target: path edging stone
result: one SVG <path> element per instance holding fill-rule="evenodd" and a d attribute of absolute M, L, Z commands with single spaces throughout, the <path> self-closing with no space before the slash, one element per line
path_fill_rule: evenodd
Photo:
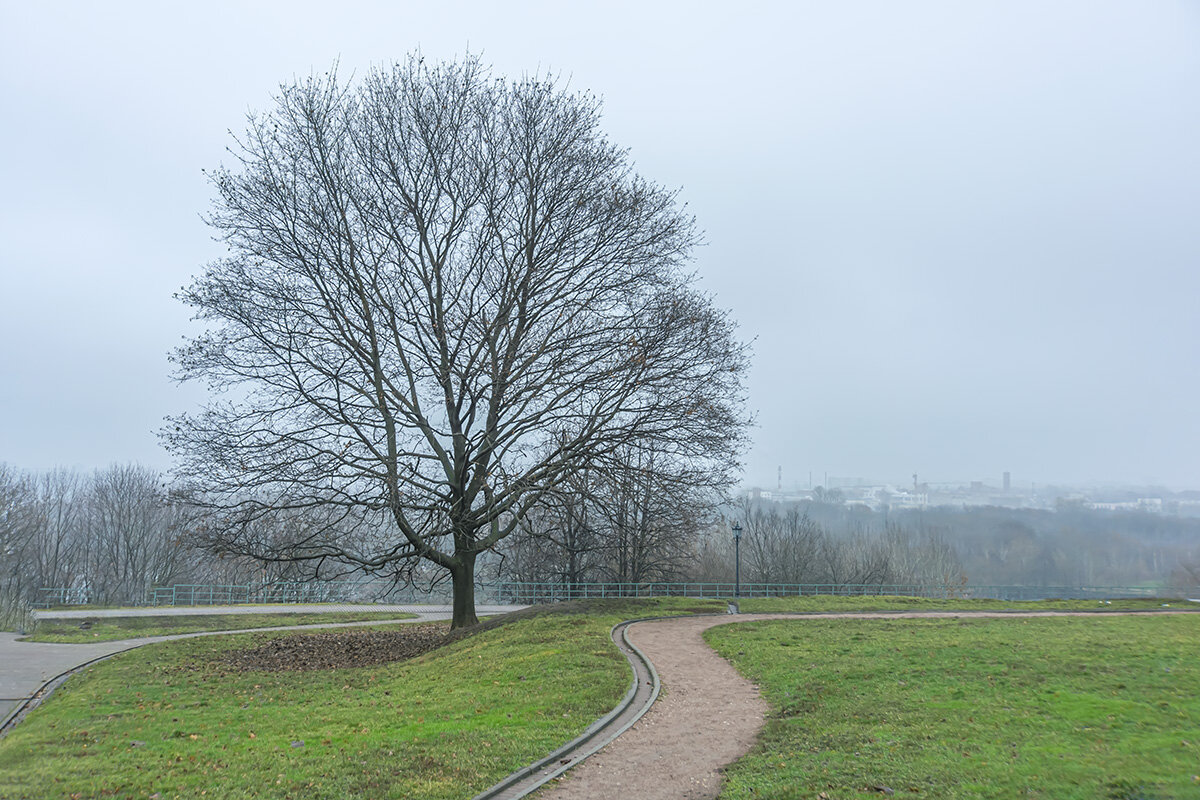
<path fill-rule="evenodd" d="M 669 619 L 684 618 L 677 616 L 656 616 L 626 620 L 615 625 L 610 632 L 610 638 L 620 646 L 630 665 L 633 677 L 630 687 L 622 701 L 610 712 L 594 722 L 581 734 L 545 757 L 514 772 L 496 784 L 475 796 L 472 800 L 519 800 L 580 763 L 615 740 L 643 717 L 651 708 L 661 692 L 661 681 L 653 664 L 628 637 L 629 627 L 636 623 Z M 637 702 L 638 688 L 646 677 L 651 688 L 634 714 L 617 728 L 608 729 Z M 621 636 L 620 644 L 615 639 L 619 631 Z M 717 615 L 683 615 L 685 616 L 715 616 Z M 643 671 L 639 675 L 639 662 Z"/>

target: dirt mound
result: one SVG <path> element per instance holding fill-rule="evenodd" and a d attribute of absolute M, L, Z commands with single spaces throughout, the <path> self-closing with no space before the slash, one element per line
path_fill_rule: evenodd
<path fill-rule="evenodd" d="M 370 666 L 409 659 L 438 648 L 449 639 L 448 622 L 417 625 L 407 625 L 397 630 L 360 630 L 301 634 L 267 639 L 255 647 L 223 653 L 219 661 L 241 671 L 302 671 Z"/>

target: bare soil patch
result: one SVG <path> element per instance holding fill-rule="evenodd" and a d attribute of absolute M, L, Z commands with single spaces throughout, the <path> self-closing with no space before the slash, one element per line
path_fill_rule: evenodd
<path fill-rule="evenodd" d="M 268 638 L 264 636 L 259 637 L 260 643 L 250 648 L 226 652 L 217 660 L 239 671 L 307 671 L 370 666 L 407 660 L 439 648 L 452 639 L 447 622 L 406 626 L 396 630 L 362 630 L 310 633 Z"/>

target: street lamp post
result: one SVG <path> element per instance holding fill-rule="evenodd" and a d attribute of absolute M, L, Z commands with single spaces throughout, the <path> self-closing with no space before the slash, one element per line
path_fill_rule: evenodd
<path fill-rule="evenodd" d="M 740 540 L 742 533 L 742 528 L 739 523 L 735 521 L 732 527 L 732 530 L 735 542 L 735 599 L 740 599 Z"/>

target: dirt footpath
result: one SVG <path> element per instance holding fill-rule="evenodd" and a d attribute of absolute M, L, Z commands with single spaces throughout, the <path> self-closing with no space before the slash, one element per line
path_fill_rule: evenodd
<path fill-rule="evenodd" d="M 641 720 L 612 743 L 534 795 L 540 800 L 711 800 L 720 793 L 723 768 L 744 755 L 754 745 L 769 708 L 754 686 L 705 644 L 700 634 L 714 625 L 773 619 L 793 620 L 843 618 L 859 619 L 1080 616 L 1090 612 L 1035 611 L 1031 612 L 944 612 L 797 614 L 748 614 L 720 617 L 689 617 L 638 623 L 629 627 L 630 640 L 649 657 L 664 686 L 659 700 Z M 1104 612 L 1104 617 L 1134 613 L 1197 613 L 1188 611 Z"/>
<path fill-rule="evenodd" d="M 537 794 L 538 800 L 665 800 L 669 798 L 692 800 L 717 797 L 721 783 L 720 769 L 743 755 L 753 744 L 769 710 L 756 688 L 703 642 L 701 633 L 717 624 L 768 617 L 743 615 L 734 617 L 700 617 L 637 623 L 629 628 L 630 640 L 647 656 L 659 674 L 663 687 L 659 701 L 638 723 L 610 745 Z"/>

